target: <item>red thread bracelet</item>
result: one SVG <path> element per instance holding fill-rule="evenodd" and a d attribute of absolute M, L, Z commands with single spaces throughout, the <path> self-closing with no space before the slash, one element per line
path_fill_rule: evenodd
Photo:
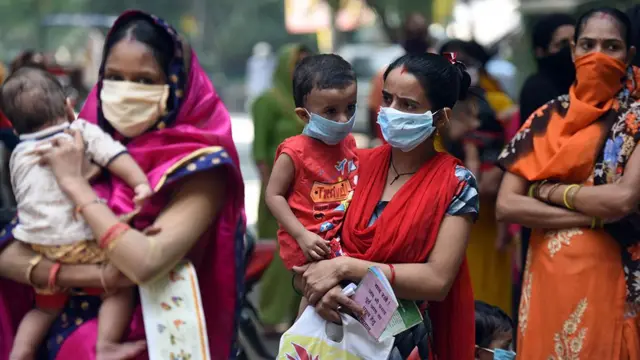
<path fill-rule="evenodd" d="M 396 276 L 395 268 L 394 265 L 390 264 L 388 264 L 391 273 L 390 284 L 393 286 L 395 282 Z"/>
<path fill-rule="evenodd" d="M 48 283 L 48 289 L 52 291 L 56 289 L 56 282 L 57 276 L 61 267 L 61 263 L 55 263 L 52 267 L 49 272 Z"/>
<path fill-rule="evenodd" d="M 99 248 L 105 249 L 109 244 L 112 240 L 116 238 L 124 232 L 129 230 L 130 226 L 126 224 L 121 222 L 117 222 L 109 228 L 107 230 L 101 237 L 99 240 Z"/>

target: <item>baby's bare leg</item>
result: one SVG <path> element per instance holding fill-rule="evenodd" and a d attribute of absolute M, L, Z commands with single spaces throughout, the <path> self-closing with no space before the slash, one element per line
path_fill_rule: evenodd
<path fill-rule="evenodd" d="M 100 353 L 114 347 L 112 345 L 120 343 L 125 332 L 129 326 L 134 304 L 134 288 L 121 289 L 114 293 L 106 295 L 100 309 L 98 319 L 98 333 L 96 349 L 98 359 L 102 358 Z"/>
<path fill-rule="evenodd" d="M 44 340 L 51 326 L 59 314 L 60 310 L 46 309 L 41 309 L 37 308 L 28 312 L 22 320 L 19 326 L 18 331 L 14 340 L 13 347 L 10 356 L 10 360 L 34 360 L 39 347 Z"/>

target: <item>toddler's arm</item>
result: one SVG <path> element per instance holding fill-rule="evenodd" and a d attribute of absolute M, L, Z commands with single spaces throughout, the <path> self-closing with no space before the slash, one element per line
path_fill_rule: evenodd
<path fill-rule="evenodd" d="M 265 199 L 267 205 L 274 216 L 282 226 L 291 236 L 295 238 L 308 260 L 321 260 L 330 254 L 330 249 L 327 241 L 318 235 L 308 231 L 300 222 L 293 213 L 287 201 L 286 196 L 294 180 L 295 174 L 295 166 L 293 161 L 289 155 L 282 153 L 277 159 L 272 170 L 266 190 Z"/>
<path fill-rule="evenodd" d="M 126 151 L 125 147 L 97 126 L 80 119 L 78 119 L 71 124 L 71 128 L 81 132 L 86 145 L 86 150 L 94 162 L 103 167 L 105 167 L 113 174 L 121 178 L 124 182 L 135 190 L 136 197 L 135 200 L 139 206 L 141 201 L 149 197 L 152 193 L 146 174 Z"/>
<path fill-rule="evenodd" d="M 128 185 L 136 191 L 136 197 L 140 196 L 142 191 L 151 193 L 151 189 L 146 174 L 135 161 L 132 156 L 127 153 L 122 153 L 114 159 L 107 165 L 107 169 L 112 173 L 120 178 Z"/>

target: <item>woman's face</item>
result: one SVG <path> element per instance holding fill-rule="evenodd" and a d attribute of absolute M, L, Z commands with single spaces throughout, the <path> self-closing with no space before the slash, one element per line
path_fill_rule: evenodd
<path fill-rule="evenodd" d="M 383 106 L 393 108 L 400 111 L 408 113 L 421 114 L 425 113 L 431 109 L 431 104 L 427 98 L 424 89 L 416 77 L 408 72 L 404 66 L 399 66 L 391 71 L 388 75 L 384 83 L 383 94 Z"/>
<path fill-rule="evenodd" d="M 402 112 L 417 114 L 423 114 L 430 110 L 433 111 L 432 106 L 426 95 L 425 90 L 417 78 L 412 74 L 408 72 L 404 66 L 400 66 L 390 71 L 384 83 L 383 94 L 383 106 L 392 108 Z M 450 109 L 434 109 L 438 111 L 434 115 L 434 120 L 436 128 L 441 132 L 445 131 L 450 115 Z"/>
<path fill-rule="evenodd" d="M 151 49 L 145 44 L 129 38 L 125 38 L 114 45 L 111 49 L 106 59 L 105 65 L 104 76 L 104 80 L 123 81 L 154 85 L 159 85 L 167 83 L 166 75 L 160 65 L 155 58 Z"/>
<path fill-rule="evenodd" d="M 628 63 L 630 58 L 626 45 L 625 40 L 623 39 L 621 26 L 617 20 L 611 15 L 604 13 L 594 13 L 584 24 L 581 32 L 574 46 L 574 60 L 582 56 L 595 52 L 599 52 L 626 63 Z"/>

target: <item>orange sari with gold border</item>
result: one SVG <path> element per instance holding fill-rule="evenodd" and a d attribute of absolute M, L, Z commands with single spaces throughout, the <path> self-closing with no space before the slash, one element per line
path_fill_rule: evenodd
<path fill-rule="evenodd" d="M 525 360 L 640 359 L 640 342 L 638 310 L 640 295 L 640 258 L 635 254 L 640 235 L 640 217 L 637 213 L 601 230 L 578 228 L 551 230 L 533 229 L 523 280 L 523 289 L 519 312 L 517 358 Z M 623 83 L 614 78 L 613 85 L 599 82 L 588 91 L 577 85 L 594 81 L 598 73 L 591 71 L 588 78 L 579 79 L 569 93 L 545 105 L 532 116 L 499 156 L 500 165 L 506 170 L 530 181 L 549 180 L 593 186 L 614 182 L 622 176 L 628 159 L 640 138 L 638 128 L 640 121 L 640 69 L 628 69 Z M 588 56 L 582 62 L 594 61 L 594 57 Z"/>

